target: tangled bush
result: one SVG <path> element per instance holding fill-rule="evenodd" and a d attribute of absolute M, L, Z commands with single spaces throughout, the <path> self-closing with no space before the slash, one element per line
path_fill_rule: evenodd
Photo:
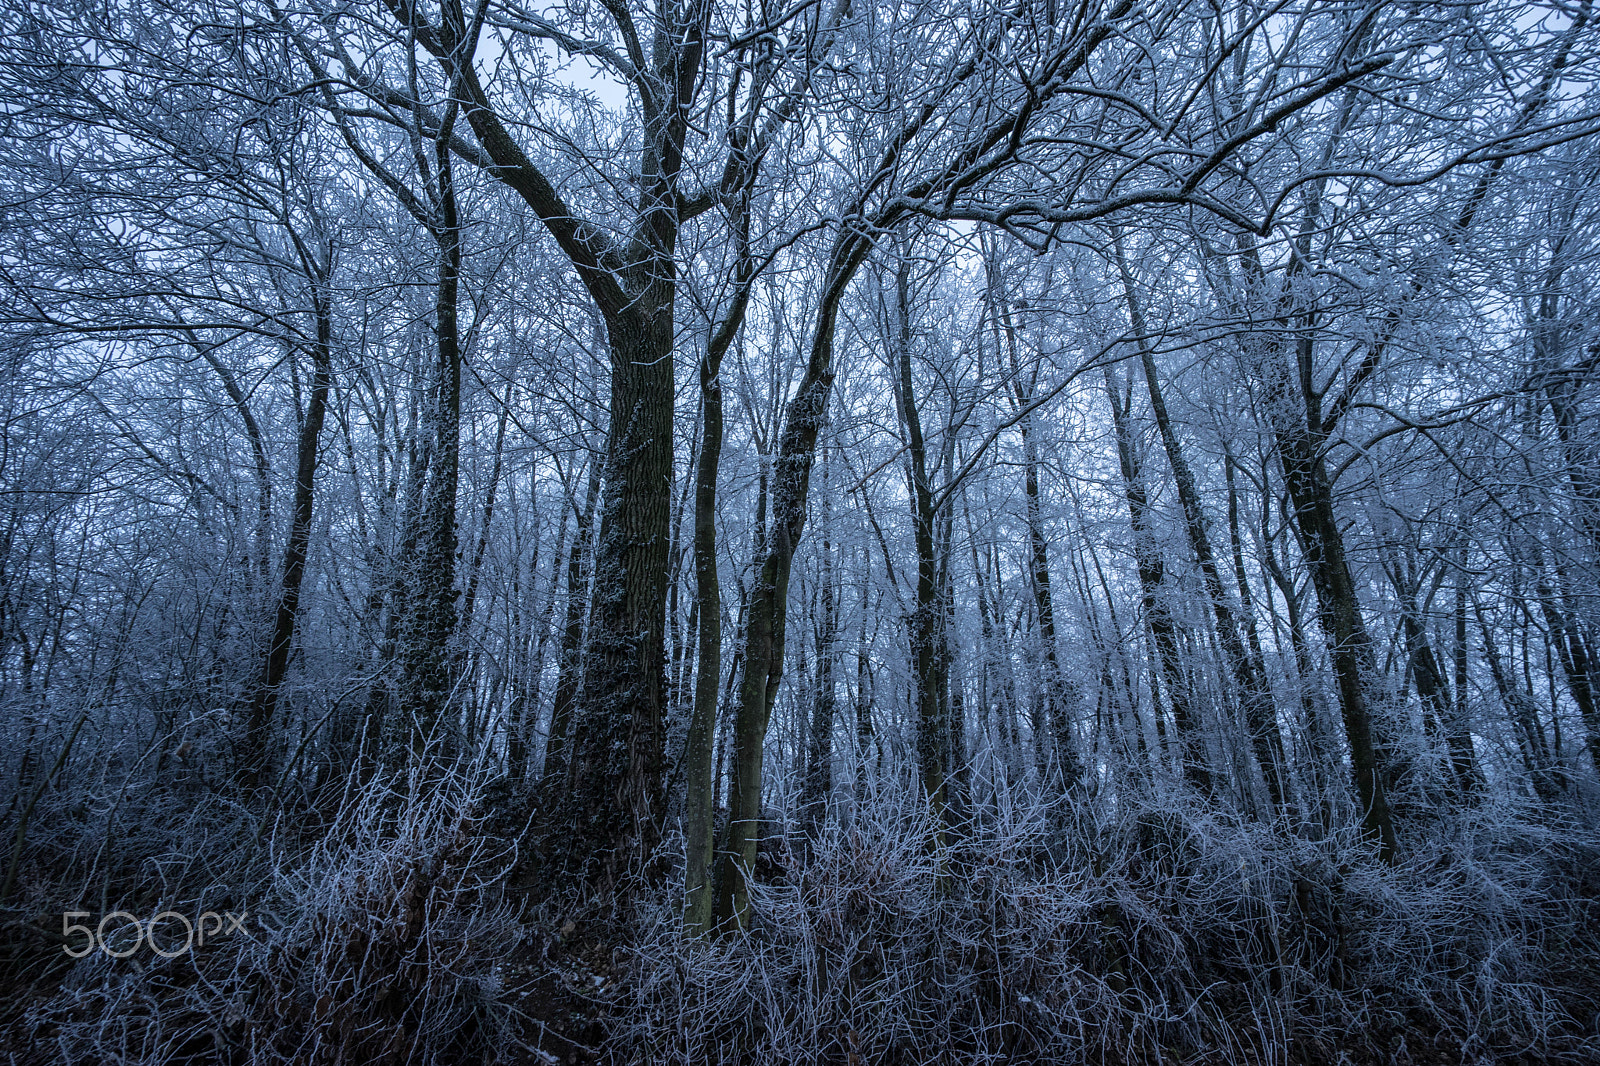
<path fill-rule="evenodd" d="M 1590 833 L 1540 831 L 1503 808 L 1464 815 L 1453 833 L 1394 869 L 1379 865 L 1351 834 L 1292 840 L 1166 796 L 1112 811 L 1081 803 L 986 812 L 943 842 L 924 809 L 881 798 L 805 847 L 780 848 L 784 875 L 752 889 L 752 933 L 723 943 L 682 940 L 665 905 L 647 916 L 636 940 L 635 978 L 617 1013 L 615 1060 L 659 1063 L 1220 1062 L 1254 1063 L 1397 1062 L 1582 1061 L 1600 1050 L 1580 993 L 1597 975 L 1557 972 L 1576 958 L 1599 959 L 1592 889 L 1600 849 Z"/>
<path fill-rule="evenodd" d="M 500 965 L 518 943 L 519 927 L 494 899 L 493 886 L 508 859 L 480 829 L 481 776 L 457 773 L 424 782 L 375 780 L 347 802 L 325 834 L 302 856 L 274 855 L 272 839 L 263 844 L 270 871 L 264 898 L 238 900 L 252 913 L 243 934 L 220 937 L 170 959 L 145 951 L 121 960 L 94 951 L 77 964 L 58 995 L 29 1019 L 41 1037 L 41 1050 L 64 1062 L 365 1063 L 487 1062 L 514 1046 L 508 1010 L 498 1002 Z M 162 902 L 159 909 L 187 913 L 232 898 L 219 886 L 200 900 Z"/>

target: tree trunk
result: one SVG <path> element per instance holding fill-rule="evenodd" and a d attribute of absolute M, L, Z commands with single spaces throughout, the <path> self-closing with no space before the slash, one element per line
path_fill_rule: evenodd
<path fill-rule="evenodd" d="M 313 371 L 311 392 L 297 442 L 296 480 L 290 531 L 284 550 L 279 591 L 261 673 L 252 697 L 241 759 L 241 780 L 248 786 L 259 784 L 269 768 L 268 733 L 292 651 L 307 557 L 315 497 L 315 480 L 319 445 L 331 383 L 332 334 L 332 306 L 324 279 L 318 283 L 313 296 L 317 338 L 311 347 Z"/>
<path fill-rule="evenodd" d="M 1418 600 L 1418 589 L 1421 579 L 1411 563 L 1403 570 L 1399 559 L 1391 559 L 1389 566 L 1391 582 L 1400 601 L 1401 625 L 1404 634 L 1413 677 L 1429 729 L 1442 733 L 1450 758 L 1452 795 L 1459 802 L 1479 790 L 1484 782 L 1477 767 L 1470 734 L 1460 728 L 1442 667 L 1429 641 Z"/>
<path fill-rule="evenodd" d="M 1548 802 L 1557 799 L 1566 786 L 1565 777 L 1551 759 L 1545 736 L 1538 721 L 1537 706 L 1532 697 L 1515 685 L 1514 680 L 1506 671 L 1482 610 L 1474 603 L 1475 612 L 1482 640 L 1485 658 L 1489 665 L 1493 681 L 1512 725 L 1530 782 L 1539 797 Z"/>
<path fill-rule="evenodd" d="M 1384 763 L 1387 757 L 1374 742 L 1367 678 L 1377 676 L 1372 642 L 1365 627 L 1333 506 L 1331 485 L 1320 450 L 1299 421 L 1276 416 L 1274 430 L 1292 504 L 1292 514 L 1301 549 L 1317 593 L 1320 620 L 1327 635 L 1351 757 L 1353 778 L 1362 807 L 1363 827 L 1378 844 L 1383 860 L 1392 862 L 1397 844 L 1387 797 Z"/>
<path fill-rule="evenodd" d="M 710 930 L 714 888 L 711 876 L 716 798 L 714 745 L 721 678 L 722 609 L 716 552 L 717 477 L 724 432 L 720 368 L 724 357 L 742 327 L 756 272 L 748 247 L 749 219 L 748 188 L 741 203 L 743 210 L 737 227 L 736 274 L 730 305 L 710 335 L 700 367 L 702 442 L 696 470 L 694 510 L 693 558 L 695 571 L 698 657 L 692 709 L 685 750 L 685 809 L 686 863 L 683 925 L 686 933 L 696 936 Z"/>
<path fill-rule="evenodd" d="M 1141 590 L 1141 606 L 1150 635 L 1154 656 L 1172 714 L 1179 743 L 1181 765 L 1185 779 L 1203 795 L 1214 795 L 1215 789 L 1197 713 L 1193 707 L 1188 682 L 1182 669 L 1176 626 L 1168 606 L 1163 586 L 1165 569 L 1163 557 L 1155 542 L 1149 524 L 1148 496 L 1134 444 L 1129 414 L 1130 396 L 1120 388 L 1110 367 L 1105 369 L 1105 384 L 1112 412 L 1120 466 L 1134 540 L 1135 563 Z"/>
<path fill-rule="evenodd" d="M 452 650 L 457 621 L 455 577 L 458 533 L 456 524 L 460 458 L 461 351 L 458 314 L 462 243 L 447 142 L 441 140 L 437 150 L 440 215 L 433 230 L 440 250 L 435 306 L 435 364 L 425 433 L 430 446 L 412 555 L 401 564 L 408 589 L 397 654 L 401 670 L 398 709 L 403 722 L 392 723 L 391 763 L 398 766 L 401 758 L 435 767 L 459 752 L 460 738 L 447 713 L 457 672 Z"/>
<path fill-rule="evenodd" d="M 824 418 L 833 380 L 833 343 L 840 301 L 872 245 L 860 230 L 845 229 L 835 239 L 822 292 L 807 367 L 787 411 L 775 466 L 771 494 L 771 533 L 759 558 L 745 627 L 743 665 L 734 730 L 728 825 L 717 870 L 715 917 L 719 931 L 745 927 L 748 909 L 748 880 L 754 869 L 761 809 L 763 752 L 766 730 L 782 671 L 785 620 L 790 570 L 805 526 L 808 484 L 818 432 Z"/>
<path fill-rule="evenodd" d="M 801 820 L 809 836 L 815 836 L 826 816 L 827 799 L 831 791 L 832 736 L 836 705 L 835 678 L 838 623 L 837 583 L 830 532 L 826 530 L 830 508 L 827 495 L 828 465 L 825 458 L 823 469 L 823 500 L 825 532 L 821 544 L 821 571 L 819 579 L 820 618 L 816 630 L 816 675 L 801 797 Z"/>
<path fill-rule="evenodd" d="M 895 277 L 892 354 L 897 388 L 897 405 L 908 443 L 908 477 L 912 505 L 913 535 L 918 568 L 915 606 L 907 621 L 916 714 L 918 763 L 922 789 L 943 832 L 951 825 L 948 679 L 949 657 L 935 528 L 936 516 L 927 467 L 927 453 L 912 376 L 911 353 L 910 260 L 903 252 L 898 258 Z"/>
<path fill-rule="evenodd" d="M 598 460 L 591 459 L 583 504 L 573 508 L 577 511 L 575 536 L 567 554 L 566 575 L 567 598 L 558 658 L 556 687 L 542 764 L 540 793 L 546 797 L 558 792 L 566 779 L 568 770 L 567 749 L 583 673 L 583 643 L 589 583 L 589 563 L 600 482 L 600 466 Z"/>
<path fill-rule="evenodd" d="M 1120 229 L 1113 229 L 1114 245 L 1125 298 L 1153 412 L 1174 479 L 1184 516 L 1189 543 L 1195 554 L 1212 609 L 1218 635 L 1237 695 L 1243 708 L 1251 747 L 1263 772 L 1275 809 L 1287 815 L 1289 800 L 1283 743 L 1275 706 L 1262 662 L 1245 647 L 1235 610 L 1220 577 L 1197 484 L 1167 409 L 1134 280 L 1123 253 Z"/>
<path fill-rule="evenodd" d="M 1600 675 L 1600 665 L 1584 633 L 1575 620 L 1575 612 L 1563 608 L 1549 582 L 1541 575 L 1537 587 L 1538 599 L 1549 630 L 1550 638 L 1573 700 L 1578 707 L 1586 732 L 1589 752 L 1596 769 L 1600 772 L 1600 692 L 1596 682 Z"/>
<path fill-rule="evenodd" d="M 1024 452 L 1025 515 L 1029 548 L 1029 582 L 1038 621 L 1042 675 L 1036 690 L 1040 704 L 1035 715 L 1034 740 L 1042 774 L 1057 773 L 1064 789 L 1081 780 L 1083 764 L 1073 743 L 1069 709 L 1077 702 L 1078 689 L 1061 671 L 1049 561 L 1049 546 L 1044 531 L 1039 472 L 1038 444 L 1031 412 L 1023 414 L 1017 425 Z M 1011 310 L 1002 294 L 997 292 L 992 263 L 985 262 L 989 280 L 984 291 L 991 319 L 999 335 L 996 342 L 1003 342 L 1012 375 L 1012 404 L 1025 413 L 1035 402 L 1036 373 L 1024 378 Z M 1055 742 L 1046 744 L 1041 726 L 1045 726 Z"/>

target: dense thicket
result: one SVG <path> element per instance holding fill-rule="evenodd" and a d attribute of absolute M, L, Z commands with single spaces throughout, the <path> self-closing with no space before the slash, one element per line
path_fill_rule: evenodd
<path fill-rule="evenodd" d="M 1600 34 L 1589 5 L 1171 0 L 761 3 L 263 2 L 39 0 L 0 12 L 0 872 L 0 1036 L 16 1061 L 711 1062 L 1582 1062 L 1600 1055 L 1593 998 L 1600 987 L 1600 345 L 1591 304 L 1600 250 Z M 207 913 L 250 916 L 172 953 L 174 929 Z"/>

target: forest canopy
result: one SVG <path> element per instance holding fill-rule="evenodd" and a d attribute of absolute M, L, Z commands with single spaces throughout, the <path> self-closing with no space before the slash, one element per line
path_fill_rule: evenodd
<path fill-rule="evenodd" d="M 0 12 L 0 1033 L 18 1062 L 1260 1062 L 1582 1062 L 1600 1056 L 1600 325 L 1600 33 L 1591 4 L 1350 0 L 597 0 L 20 0 Z"/>

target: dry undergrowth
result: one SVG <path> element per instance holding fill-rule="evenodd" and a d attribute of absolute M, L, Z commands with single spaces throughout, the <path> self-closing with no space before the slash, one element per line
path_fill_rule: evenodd
<path fill-rule="evenodd" d="M 779 830 L 767 841 L 748 936 L 686 942 L 677 931 L 678 900 L 671 885 L 639 886 L 627 910 L 552 898 L 514 915 L 499 886 L 511 849 L 488 832 L 483 776 L 458 772 L 431 783 L 378 781 L 347 797 L 313 828 L 286 818 L 235 854 L 235 882 L 193 878 L 218 857 L 167 881 L 167 895 L 117 897 L 123 909 L 188 911 L 249 898 L 248 931 L 171 960 L 144 951 L 121 961 L 97 953 L 65 966 L 48 940 L 30 956 L 50 966 L 11 1032 L 12 1060 L 75 1063 L 652 1063 L 896 1064 L 973 1063 L 1580 1063 L 1600 1061 L 1595 993 L 1600 987 L 1600 845 L 1593 830 L 1550 812 L 1488 805 L 1430 825 L 1400 866 L 1382 868 L 1350 833 L 1308 839 L 1231 819 L 1175 793 L 1113 808 L 1087 800 L 978 809 L 963 832 L 937 837 L 925 810 L 892 788 L 864 799 L 815 839 Z"/>
<path fill-rule="evenodd" d="M 666 905 L 636 934 L 634 980 L 616 1004 L 614 1060 L 656 1063 L 937 1063 L 950 1062 L 1439 1063 L 1600 1061 L 1596 1014 L 1582 997 L 1597 986 L 1599 851 L 1593 835 L 1510 823 L 1508 810 L 1477 812 L 1397 868 L 1383 869 L 1348 835 L 1313 841 L 1275 837 L 1257 825 L 1231 823 L 1179 801 L 1094 815 L 1083 808 L 989 811 L 960 845 L 936 846 L 924 810 L 875 801 L 810 847 L 780 847 L 786 876 L 753 892 L 755 921 L 749 938 L 722 944 L 683 942 Z"/>
<path fill-rule="evenodd" d="M 349 800 L 318 841 L 299 857 L 275 856 L 271 837 L 261 844 L 268 873 L 257 896 L 238 893 L 251 915 L 244 930 L 168 960 L 145 949 L 120 960 L 95 951 L 72 967 L 56 994 L 30 1012 L 40 1056 L 67 1063 L 419 1063 L 487 1061 L 514 1042 L 511 1010 L 502 1002 L 501 971 L 523 934 L 507 909 L 495 902 L 494 877 L 505 864 L 505 847 L 481 833 L 480 778 L 457 774 L 429 784 L 376 781 Z M 184 913 L 222 895 L 215 886 L 196 901 L 164 899 L 159 907 Z"/>

